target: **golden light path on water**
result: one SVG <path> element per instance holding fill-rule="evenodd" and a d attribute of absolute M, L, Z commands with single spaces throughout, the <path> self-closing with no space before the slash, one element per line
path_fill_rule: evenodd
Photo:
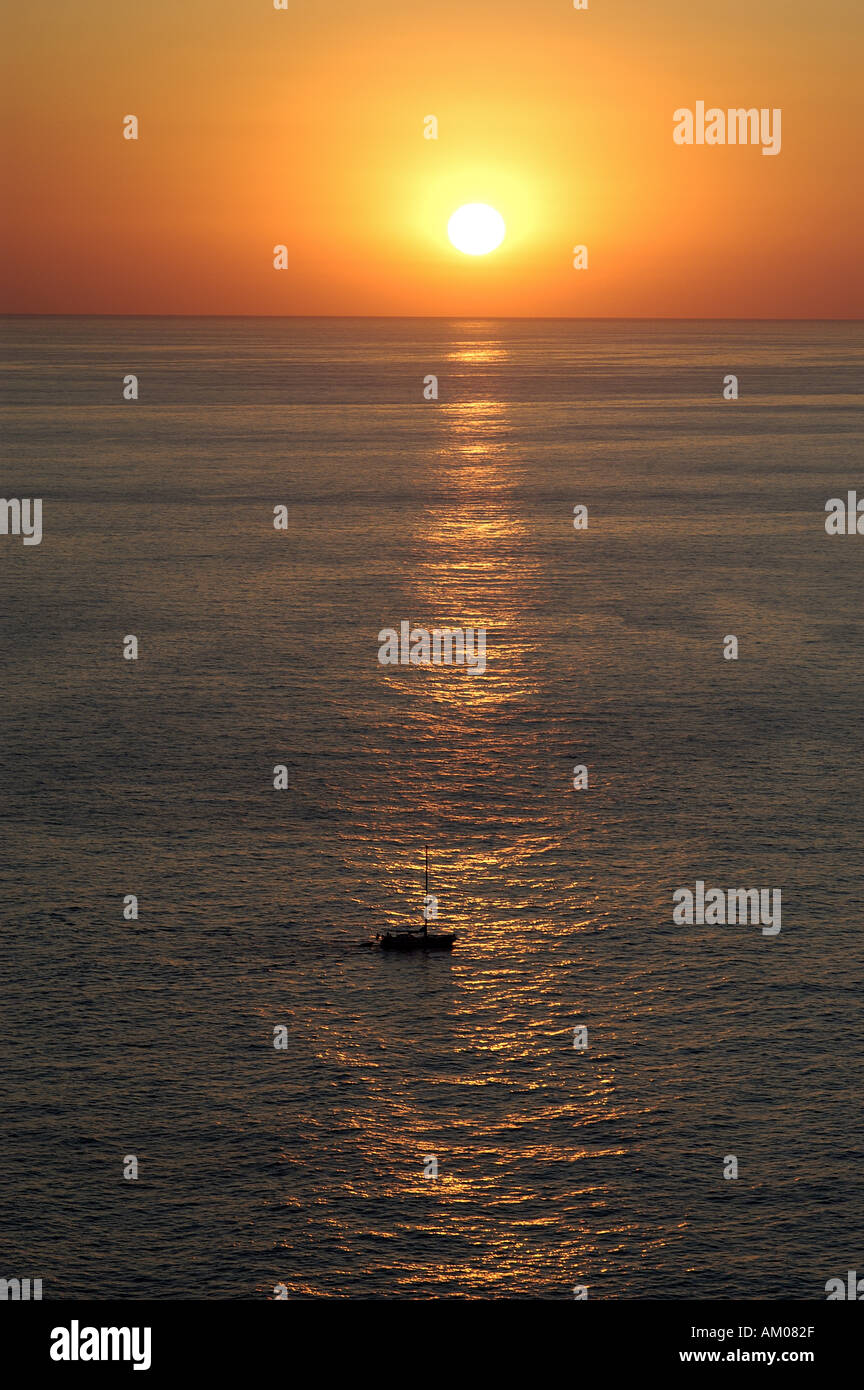
<path fill-rule="evenodd" d="M 347 1180 L 343 1195 L 389 1209 L 370 1242 L 399 1249 L 400 1235 L 421 1241 L 429 1256 L 411 1262 L 395 1277 L 408 1288 L 454 1286 L 465 1296 L 549 1280 L 550 1247 L 536 1235 L 557 1226 L 554 1260 L 576 1278 L 590 1250 L 578 1229 L 561 1229 L 559 1186 L 575 1184 L 590 1205 L 601 1195 L 578 1175 L 580 1160 L 618 1155 L 620 1147 L 588 1140 L 592 1125 L 605 1125 L 616 1116 L 614 1061 L 599 1058 L 586 1073 L 561 1072 L 562 1039 L 573 1023 L 547 959 L 551 941 L 566 941 L 579 925 L 548 918 L 531 899 L 536 865 L 556 846 L 556 828 L 543 813 L 525 822 L 523 791 L 505 792 L 501 761 L 524 762 L 527 782 L 538 773 L 531 761 L 543 728 L 532 729 L 532 711 L 542 705 L 543 658 L 531 623 L 541 577 L 532 561 L 529 530 L 514 498 L 526 465 L 513 455 L 510 410 L 503 400 L 485 398 L 440 405 L 440 442 L 431 455 L 427 505 L 417 527 L 410 619 L 414 627 L 487 629 L 487 669 L 482 675 L 447 666 L 385 667 L 381 678 L 391 688 L 415 757 L 407 772 L 419 817 L 447 828 L 433 838 L 431 891 L 439 896 L 442 928 L 458 933 L 453 958 L 387 960 L 383 970 L 398 999 L 399 1022 L 380 1018 L 377 1035 L 354 1041 L 364 1054 L 368 1092 L 347 1133 L 361 1177 Z M 382 836 L 372 843 L 381 887 L 382 927 L 398 930 L 420 923 L 419 835 L 395 853 Z M 468 342 L 453 347 L 447 357 L 450 370 L 506 361 L 505 345 Z M 454 1238 L 465 1248 L 457 1261 L 438 1262 L 435 1247 Z M 420 1155 L 436 1154 L 441 1169 L 435 1182 L 424 1178 Z M 521 878 L 524 903 L 514 911 L 513 876 Z M 403 1077 L 393 1079 L 393 1047 L 406 1063 Z M 344 1235 L 342 1214 L 329 1216 L 334 1239 Z M 405 1209 L 394 1228 L 390 1203 Z M 342 1038 L 345 1064 L 357 1056 Z"/>

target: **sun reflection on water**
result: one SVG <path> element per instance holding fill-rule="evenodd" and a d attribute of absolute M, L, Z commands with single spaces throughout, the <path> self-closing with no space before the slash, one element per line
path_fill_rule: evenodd
<path fill-rule="evenodd" d="M 400 740 L 385 807 L 370 821 L 369 878 L 376 886 L 377 930 L 420 925 L 423 902 L 423 842 L 431 841 L 429 891 L 438 899 L 438 929 L 457 933 L 453 955 L 376 959 L 361 1031 L 345 1020 L 323 1026 L 341 1066 L 358 1079 L 355 1107 L 342 1132 L 334 1194 L 341 1214 L 329 1215 L 325 1238 L 363 1247 L 392 1270 L 393 1288 L 434 1289 L 452 1280 L 464 1296 L 559 1282 L 566 1268 L 576 1280 L 592 1246 L 587 1232 L 563 1230 L 556 1214 L 562 1186 L 602 1211 L 605 1191 L 596 1174 L 624 1152 L 606 1133 L 618 1110 L 615 1063 L 600 1048 L 587 1064 L 572 1049 L 572 1014 L 550 969 L 556 949 L 578 979 L 573 957 L 581 926 L 543 908 L 548 889 L 537 867 L 560 853 L 560 829 L 532 795 L 531 784 L 547 754 L 548 729 L 536 715 L 544 706 L 544 657 L 534 615 L 544 595 L 519 497 L 524 478 L 509 406 L 486 395 L 436 407 L 438 437 L 429 453 L 423 505 L 415 524 L 407 614 L 413 628 L 486 628 L 488 665 L 482 675 L 457 666 L 386 666 L 378 675 L 389 702 L 391 736 Z M 446 357 L 455 369 L 486 363 L 507 364 L 507 347 L 496 341 L 454 343 Z M 423 1155 L 438 1156 L 439 1178 L 423 1178 Z M 428 1242 L 428 1260 L 416 1258 L 416 1239 Z M 357 1228 L 346 1235 L 343 1202 Z M 463 1249 L 458 1260 L 447 1254 L 454 1241 Z"/>

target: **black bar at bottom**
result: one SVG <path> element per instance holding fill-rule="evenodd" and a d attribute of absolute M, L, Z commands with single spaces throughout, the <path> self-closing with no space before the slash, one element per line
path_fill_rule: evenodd
<path fill-rule="evenodd" d="M 486 1384 L 499 1367 L 510 1382 L 524 1360 L 537 1380 L 562 1375 L 578 1381 L 584 1372 L 664 1373 L 674 1367 L 685 1375 L 708 1364 L 728 1369 L 759 1366 L 768 1371 L 803 1366 L 821 1377 L 842 1370 L 848 1375 L 858 1361 L 862 1323 L 859 1309 L 838 1302 L 648 1302 L 581 1301 L 540 1303 L 529 1300 L 436 1300 L 433 1308 L 421 1301 L 320 1300 L 282 1302 L 6 1302 L 0 1306 L 0 1330 L 5 1368 L 14 1367 L 18 1384 L 27 1373 L 93 1378 L 103 1372 L 148 1376 L 156 1382 L 185 1373 L 242 1376 L 265 1374 L 313 1384 L 322 1376 L 374 1373 L 434 1388 L 436 1379 L 463 1381 L 476 1367 Z"/>

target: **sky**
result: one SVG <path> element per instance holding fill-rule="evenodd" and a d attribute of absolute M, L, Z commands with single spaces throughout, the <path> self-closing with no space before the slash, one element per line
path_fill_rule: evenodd
<path fill-rule="evenodd" d="M 284 11 L 268 0 L 76 0 L 75 4 L 9 6 L 3 24 L 2 311 L 16 313 L 854 318 L 862 315 L 864 284 L 861 268 L 864 5 L 858 0 L 591 0 L 582 12 L 568 0 L 288 0 Z M 675 144 L 673 112 L 706 106 L 782 109 L 781 153 L 765 156 L 757 146 Z M 448 216 L 465 202 L 486 202 L 500 210 L 508 230 L 501 247 L 486 257 L 464 256 L 447 239 Z M 139 139 L 123 139 L 124 116 L 138 116 Z M 576 245 L 587 246 L 587 269 L 572 267 Z M 424 139 L 425 117 L 437 117 L 438 140 Z M 286 269 L 274 269 L 274 246 L 287 247 Z"/>

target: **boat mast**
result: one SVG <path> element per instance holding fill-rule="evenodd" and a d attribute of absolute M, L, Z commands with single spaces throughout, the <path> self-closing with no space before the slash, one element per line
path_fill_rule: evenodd
<path fill-rule="evenodd" d="M 428 899 L 428 844 L 425 847 L 425 892 L 424 901 L 423 924 L 423 933 L 424 937 L 428 935 L 427 921 Z"/>

